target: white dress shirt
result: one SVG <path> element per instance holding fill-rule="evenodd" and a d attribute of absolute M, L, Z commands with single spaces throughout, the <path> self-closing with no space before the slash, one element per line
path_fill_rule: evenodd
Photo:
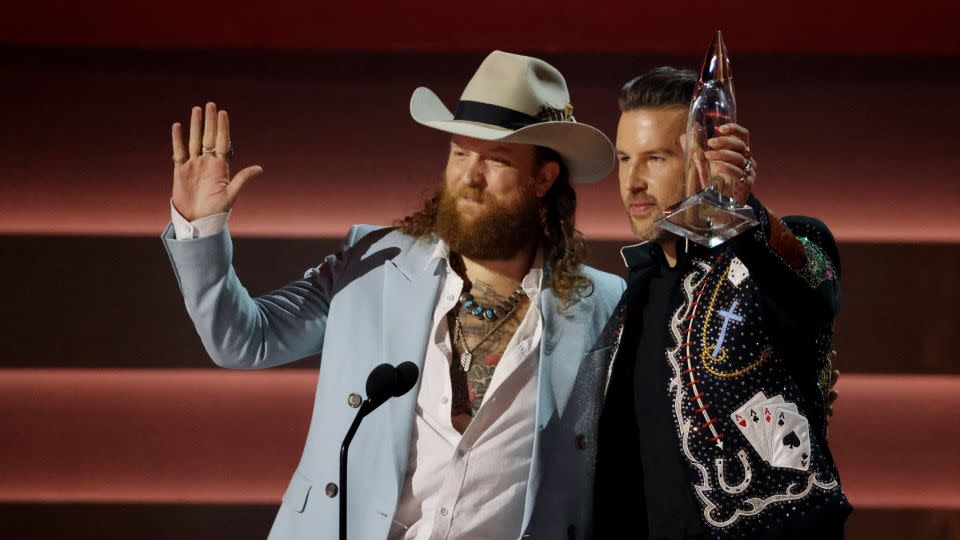
<path fill-rule="evenodd" d="M 542 255 L 522 280 L 521 287 L 530 299 L 530 307 L 500 359 L 479 410 L 462 435 L 452 426 L 452 387 L 449 372 L 452 359 L 451 338 L 445 315 L 457 305 L 464 281 L 448 265 L 449 249 L 441 240 L 427 265 L 432 268 L 443 263 L 443 288 L 435 308 L 417 401 L 407 472 L 388 540 L 437 540 L 441 539 L 500 540 L 520 537 L 534 440 L 540 344 L 543 332 L 542 315 L 539 310 L 542 281 Z M 230 213 L 221 213 L 189 222 L 176 211 L 171 202 L 171 215 L 177 239 L 199 238 L 219 232 L 226 224 Z"/>
<path fill-rule="evenodd" d="M 193 221 L 189 221 L 180 214 L 176 209 L 171 198 L 170 204 L 171 218 L 177 240 L 195 239 L 219 233 L 226 225 L 231 212 L 219 213 L 204 217 Z"/>
<path fill-rule="evenodd" d="M 453 427 L 451 418 L 452 386 L 450 378 L 451 340 L 446 314 L 458 304 L 464 281 L 445 263 L 443 289 L 434 312 L 432 329 L 423 368 L 423 379 L 418 396 L 407 475 L 389 536 L 390 540 L 422 540 L 468 538 L 472 540 L 501 540 L 520 537 L 534 438 L 540 340 L 543 330 L 539 304 L 542 269 L 535 264 L 520 285 L 531 300 L 531 306 L 501 358 L 478 412 L 462 435 Z M 439 260 L 447 261 L 449 249 L 441 240 L 429 264 L 436 265 Z"/>

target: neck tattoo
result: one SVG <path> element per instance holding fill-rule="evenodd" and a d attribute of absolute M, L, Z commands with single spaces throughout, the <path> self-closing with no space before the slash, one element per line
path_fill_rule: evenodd
<path fill-rule="evenodd" d="M 468 346 L 462 332 L 459 310 L 455 315 L 454 338 L 461 351 L 460 360 L 460 365 L 464 372 L 468 372 L 471 366 L 473 351 L 483 343 L 501 327 L 508 320 L 519 304 L 524 292 L 521 286 L 504 302 L 493 308 L 486 308 L 481 305 L 468 293 L 464 293 L 461 297 L 463 310 L 468 311 L 481 320 L 496 321 L 492 328 L 488 331 L 474 344 L 472 348 Z"/>

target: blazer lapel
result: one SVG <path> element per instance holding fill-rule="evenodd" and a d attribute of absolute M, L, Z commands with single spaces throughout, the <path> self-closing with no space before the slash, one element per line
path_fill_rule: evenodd
<path fill-rule="evenodd" d="M 597 336 L 589 335 L 593 332 L 587 329 L 590 320 L 589 311 L 592 305 L 589 297 L 582 299 L 571 305 L 562 313 L 558 312 L 558 300 L 549 289 L 544 289 L 542 305 L 544 332 L 541 347 L 541 389 L 547 391 L 541 393 L 541 417 L 545 423 L 555 411 L 557 415 L 562 415 L 565 409 L 578 373 L 580 362 L 590 345 L 587 341 L 591 341 Z"/>
<path fill-rule="evenodd" d="M 591 320 L 589 311 L 593 308 L 590 298 L 581 299 L 570 306 L 561 314 L 558 310 L 559 301 L 548 286 L 549 276 L 548 271 L 544 273 L 540 307 L 543 318 L 543 336 L 541 341 L 538 377 L 537 426 L 534 438 L 533 458 L 529 477 L 523 524 L 525 531 L 531 519 L 541 481 L 542 457 L 546 451 L 542 449 L 544 428 L 557 421 L 565 409 L 575 382 L 582 357 L 590 346 L 584 342 L 596 338 L 588 328 Z"/>
<path fill-rule="evenodd" d="M 633 336 L 625 336 L 626 328 L 639 328 L 642 324 L 642 313 L 640 309 L 631 309 L 631 305 L 635 307 L 643 305 L 643 300 L 648 290 L 653 268 L 649 266 L 631 269 L 629 282 L 620 302 L 614 311 L 613 318 L 624 318 L 616 337 L 612 344 L 613 350 L 610 363 L 607 368 L 606 378 L 603 395 L 604 401 L 609 388 L 616 365 L 624 360 L 619 359 L 624 354 L 635 354 L 634 344 L 632 340 Z M 626 350 L 620 350 L 625 341 L 630 343 Z"/>

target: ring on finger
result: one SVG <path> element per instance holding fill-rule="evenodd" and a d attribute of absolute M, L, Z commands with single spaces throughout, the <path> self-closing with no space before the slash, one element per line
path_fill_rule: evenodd
<path fill-rule="evenodd" d="M 202 146 L 202 154 L 215 154 L 215 148 L 213 147 L 209 147 Z"/>
<path fill-rule="evenodd" d="M 175 164 L 182 164 L 186 162 L 188 160 L 184 159 L 177 159 L 177 156 L 173 156 L 172 158 Z"/>
<path fill-rule="evenodd" d="M 743 174 L 737 182 L 739 186 L 746 183 L 747 179 L 750 175 L 752 170 L 752 160 L 748 159 L 748 160 L 743 170 Z"/>
<path fill-rule="evenodd" d="M 229 163 L 235 154 L 233 147 L 232 146 L 224 153 L 215 152 L 215 157 L 226 160 Z"/>
<path fill-rule="evenodd" d="M 752 159 L 752 154 L 749 146 L 748 144 L 745 148 L 743 155 L 747 158 L 748 161 Z"/>

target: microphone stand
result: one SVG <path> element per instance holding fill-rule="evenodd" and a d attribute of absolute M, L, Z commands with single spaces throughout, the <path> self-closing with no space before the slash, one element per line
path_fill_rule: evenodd
<path fill-rule="evenodd" d="M 339 540 L 347 540 L 347 506 L 348 486 L 347 482 L 348 470 L 348 457 L 349 447 L 356 433 L 363 418 L 382 405 L 392 397 L 399 397 L 405 394 L 416 385 L 419 375 L 419 370 L 416 365 L 408 361 L 396 366 L 385 363 L 374 368 L 368 377 L 366 387 L 368 397 L 361 405 L 354 420 L 348 430 L 343 440 L 340 451 L 339 528 Z"/>
<path fill-rule="evenodd" d="M 347 468 L 349 447 L 364 417 L 375 408 L 370 399 L 366 399 L 362 404 L 358 411 L 356 416 L 345 436 L 340 451 L 340 462 L 339 519 L 340 526 L 339 535 L 339 540 L 347 540 L 347 494 L 348 490 L 347 481 Z"/>

